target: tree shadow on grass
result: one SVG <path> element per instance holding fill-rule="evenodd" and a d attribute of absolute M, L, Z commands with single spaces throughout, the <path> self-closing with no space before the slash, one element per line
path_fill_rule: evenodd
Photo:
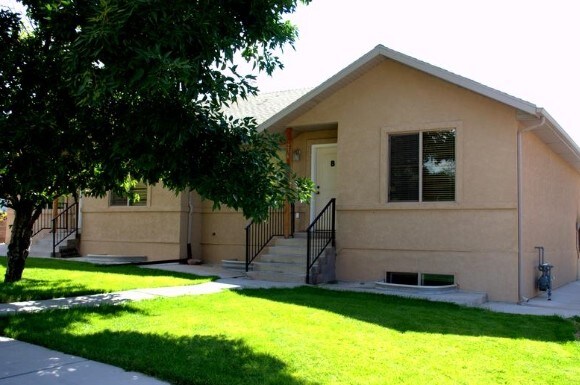
<path fill-rule="evenodd" d="M 49 299 L 61 297 L 65 293 L 73 293 L 73 295 L 86 295 L 100 293 L 96 290 L 90 290 L 83 285 L 72 281 L 63 279 L 58 280 L 25 279 L 19 282 L 7 284 L 0 281 L 1 302 L 7 303 L 12 302 Z"/>
<path fill-rule="evenodd" d="M 218 279 L 218 277 L 204 276 L 205 277 L 197 276 L 193 274 L 153 269 L 143 269 L 133 265 L 125 265 L 107 264 L 97 265 L 92 263 L 44 258 L 28 258 L 26 262 L 26 268 L 35 268 L 76 271 L 85 272 L 110 272 L 120 274 L 137 276 L 142 277 L 169 276 L 189 279 L 196 278 Z M 0 266 L 6 267 L 7 260 L 5 256 L 0 256 Z"/>
<path fill-rule="evenodd" d="M 224 336 L 195 335 L 194 329 L 191 336 L 179 336 L 164 334 L 141 333 L 137 331 L 120 331 L 104 330 L 91 334 L 79 335 L 71 332 L 68 327 L 74 323 L 85 322 L 96 316 L 106 318 L 121 317 L 135 313 L 147 316 L 146 312 L 125 304 L 125 306 L 107 306 L 96 309 L 87 308 L 48 312 L 41 314 L 26 314 L 0 319 L 0 333 L 24 341 L 45 346 L 52 349 L 117 366 L 129 371 L 137 371 L 175 384 L 250 385 L 259 384 L 270 385 L 316 385 L 316 383 L 297 378 L 290 373 L 287 364 L 277 358 L 267 354 L 255 351 L 241 339 L 229 339 Z"/>
<path fill-rule="evenodd" d="M 28 278 L 26 269 L 24 271 L 23 280 L 15 283 L 7 284 L 0 282 L 0 302 L 10 302 L 49 299 L 65 296 L 73 296 L 104 293 L 102 289 L 90 288 L 77 281 L 65 278 L 57 279 L 53 278 L 42 279 Z M 170 277 L 186 279 L 192 281 L 191 284 L 195 284 L 194 279 L 213 280 L 219 279 L 213 276 L 205 277 L 197 276 L 192 274 L 160 270 L 152 269 L 143 269 L 136 266 L 124 265 L 96 265 L 85 262 L 67 261 L 50 259 L 28 258 L 26 268 L 34 268 L 47 270 L 79 272 L 121 274 L 129 279 L 133 277 Z M 6 257 L 0 257 L 0 271 L 2 279 L 6 266 Z"/>
<path fill-rule="evenodd" d="M 411 332 L 474 336 L 483 336 L 534 340 L 550 342 L 563 342 L 574 341 L 575 326 L 572 322 L 556 316 L 536 316 L 499 313 L 447 303 L 379 294 L 328 290 L 322 288 L 301 287 L 292 289 L 247 289 L 237 291 L 240 295 L 319 309 L 402 332 Z"/>

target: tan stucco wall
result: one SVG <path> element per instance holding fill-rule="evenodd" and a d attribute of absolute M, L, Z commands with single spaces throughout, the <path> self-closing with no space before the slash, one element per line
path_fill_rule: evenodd
<path fill-rule="evenodd" d="M 187 222 L 187 197 L 183 194 L 176 195 L 160 185 L 150 186 L 147 206 L 118 207 L 110 206 L 108 197 L 100 199 L 84 197 L 82 205 L 81 255 L 93 254 L 134 255 L 147 256 L 149 260 L 172 259 L 186 258 L 186 231 L 183 227 Z"/>
<path fill-rule="evenodd" d="M 7 218 L 3 220 L 1 218 L 0 221 L 0 243 L 5 243 L 8 238 L 5 236 L 7 236 L 8 226 L 8 222 Z"/>
<path fill-rule="evenodd" d="M 386 271 L 394 271 L 453 274 L 462 289 L 488 292 L 490 299 L 517 301 L 517 195 L 516 150 L 517 130 L 516 113 L 514 109 L 392 61 L 385 61 L 323 101 L 289 125 L 295 127 L 338 122 L 338 187 L 337 278 L 344 280 L 360 280 L 383 279 Z M 457 131 L 457 172 L 456 203 L 387 203 L 387 142 L 389 133 L 435 129 L 454 127 Z"/>
<path fill-rule="evenodd" d="M 11 238 L 12 225 L 13 225 L 15 213 L 12 209 L 7 209 L 6 214 L 7 212 L 6 224 L 6 228 L 5 241 L 3 241 L 7 244 L 10 242 Z"/>
<path fill-rule="evenodd" d="M 568 164 L 551 150 L 532 132 L 522 134 L 523 180 L 523 243 L 522 274 L 523 278 L 522 295 L 532 297 L 540 293 L 536 290 L 536 280 L 540 275 L 538 268 L 538 252 L 534 247 L 542 245 L 545 249 L 545 261 L 554 265 L 553 274 L 555 278 L 553 282 L 555 288 L 578 278 L 578 258 L 576 224 L 580 218 L 580 175 Z"/>
<path fill-rule="evenodd" d="M 235 211 L 224 207 L 220 210 L 213 210 L 213 203 L 210 201 L 202 201 L 197 194 L 192 193 L 193 212 L 192 243 L 193 258 L 200 259 L 205 263 L 214 264 L 218 264 L 224 259 L 232 259 L 245 260 L 245 227 L 248 222 L 241 213 Z"/>

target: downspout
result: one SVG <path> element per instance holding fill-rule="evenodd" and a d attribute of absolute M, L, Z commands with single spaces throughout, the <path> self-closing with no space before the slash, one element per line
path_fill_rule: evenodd
<path fill-rule="evenodd" d="M 522 293 L 523 279 L 523 271 L 522 267 L 523 261 L 523 168 L 522 164 L 523 160 L 522 137 L 522 134 L 536 129 L 544 125 L 546 121 L 545 117 L 542 116 L 539 122 L 533 125 L 518 131 L 517 136 L 517 205 L 518 227 L 518 300 L 518 304 L 524 301 Z"/>
<path fill-rule="evenodd" d="M 187 260 L 191 260 L 192 258 L 192 254 L 191 243 L 192 235 L 193 209 L 193 202 L 191 189 L 188 193 L 188 211 L 187 234 Z"/>
<path fill-rule="evenodd" d="M 84 199 L 83 194 L 84 193 L 80 192 L 78 202 L 78 234 L 80 235 L 82 234 L 83 222 L 83 211 L 82 213 L 83 205 L 83 201 Z"/>
<path fill-rule="evenodd" d="M 576 229 L 576 234 L 577 240 L 576 238 L 577 257 L 577 276 L 576 280 L 580 280 L 580 220 L 577 220 Z"/>

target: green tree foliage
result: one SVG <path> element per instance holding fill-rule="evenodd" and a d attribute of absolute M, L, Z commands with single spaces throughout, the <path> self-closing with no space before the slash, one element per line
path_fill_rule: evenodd
<path fill-rule="evenodd" d="M 6 11 L 0 13 L 0 145 L 5 151 L 0 157 L 0 196 L 16 213 L 8 252 L 9 264 L 5 281 L 20 280 L 26 258 L 32 226 L 42 206 L 57 196 L 85 191 L 92 195 L 101 196 L 111 189 L 121 190 L 128 177 L 150 183 L 162 182 L 173 191 L 195 190 L 203 197 L 242 211 L 245 216 L 263 220 L 267 214 L 268 207 L 307 196 L 309 184 L 294 177 L 288 168 L 276 155 L 280 142 L 277 136 L 257 132 L 253 118 L 235 119 L 222 113 L 224 106 L 258 91 L 252 84 L 253 75 L 239 72 L 236 60 L 246 60 L 256 69 L 270 73 L 281 64 L 274 53 L 296 39 L 296 29 L 283 19 L 283 15 L 294 11 L 299 0 L 174 0 L 170 2 L 163 0 L 24 0 L 32 28 L 24 29 L 19 16 Z"/>

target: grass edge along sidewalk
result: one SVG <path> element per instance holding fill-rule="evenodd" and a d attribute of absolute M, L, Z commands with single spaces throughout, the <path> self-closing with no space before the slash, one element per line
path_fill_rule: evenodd
<path fill-rule="evenodd" d="M 152 269 L 142 269 L 137 266 L 117 265 L 95 265 L 90 263 L 39 258 L 29 258 L 21 281 L 9 284 L 0 283 L 0 303 L 50 299 L 57 298 L 116 292 L 144 288 L 156 288 L 160 287 L 194 285 L 213 281 L 218 277 L 201 277 L 190 274 Z M 4 275 L 6 264 L 6 257 L 0 257 L 0 279 Z"/>
<path fill-rule="evenodd" d="M 520 383 L 533 384 L 570 384 L 580 378 L 580 345 L 574 334 L 578 332 L 578 318 L 569 320 L 553 316 L 547 317 L 505 314 L 450 304 L 367 293 L 341 292 L 309 287 L 291 289 L 248 289 L 223 292 L 211 295 L 168 298 L 95 308 L 79 308 L 30 314 L 22 314 L 0 319 L 0 334 L 153 376 L 175 384 L 265 384 L 298 385 L 414 384 L 421 383 L 456 384 Z"/>

